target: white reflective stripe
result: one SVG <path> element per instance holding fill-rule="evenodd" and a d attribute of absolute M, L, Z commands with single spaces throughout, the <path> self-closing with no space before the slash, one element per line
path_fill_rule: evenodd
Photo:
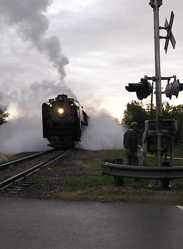
<path fill-rule="evenodd" d="M 177 207 L 183 211 L 183 206 L 176 205 L 176 207 Z"/>

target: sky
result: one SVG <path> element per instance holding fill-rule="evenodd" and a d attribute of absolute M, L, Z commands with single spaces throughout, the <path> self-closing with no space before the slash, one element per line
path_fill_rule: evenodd
<path fill-rule="evenodd" d="M 70 97 L 76 98 L 84 107 L 87 113 L 97 117 L 108 112 L 107 116 L 111 116 L 121 120 L 127 104 L 133 100 L 138 100 L 135 93 L 126 92 L 125 87 L 129 83 L 137 83 L 145 75 L 154 76 L 154 37 L 153 10 L 149 4 L 149 0 L 110 0 L 69 0 L 65 1 L 55 0 L 0 0 L 0 76 L 1 106 L 7 109 L 9 113 L 9 122 L 1 129 L 6 136 L 16 137 L 22 131 L 30 131 L 40 135 L 41 109 L 42 103 L 62 93 L 66 93 Z M 161 68 L 162 76 L 170 76 L 175 75 L 183 83 L 183 34 L 182 29 L 183 17 L 182 13 L 183 3 L 177 0 L 164 0 L 160 10 L 160 25 L 164 27 L 165 17 L 169 21 L 171 10 L 175 15 L 172 31 L 176 40 L 176 50 L 169 43 L 168 54 L 164 52 L 164 40 L 160 40 L 161 50 Z M 181 91 L 178 98 L 172 97 L 170 104 L 175 105 L 182 104 L 183 93 Z M 150 104 L 150 96 L 142 102 Z M 162 89 L 166 87 L 166 82 L 162 81 Z M 165 31 L 161 29 L 161 35 L 166 35 Z M 170 100 L 163 95 L 163 101 Z M 19 150 L 24 149 L 18 143 Z M 33 127 L 39 127 L 38 131 Z"/>

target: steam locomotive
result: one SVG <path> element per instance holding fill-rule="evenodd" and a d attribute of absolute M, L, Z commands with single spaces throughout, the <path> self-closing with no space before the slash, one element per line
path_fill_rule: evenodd
<path fill-rule="evenodd" d="M 43 138 L 47 138 L 49 142 L 48 146 L 54 147 L 56 149 L 61 149 L 66 148 L 73 147 L 76 142 L 80 141 L 82 132 L 84 127 L 88 125 L 88 116 L 78 101 L 72 98 L 68 98 L 68 96 L 64 94 L 58 95 L 58 97 L 54 99 L 49 99 L 49 102 L 42 103 L 42 114 L 43 134 Z"/>

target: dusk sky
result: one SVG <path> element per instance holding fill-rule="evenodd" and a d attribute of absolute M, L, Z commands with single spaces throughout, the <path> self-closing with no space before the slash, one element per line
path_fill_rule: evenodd
<path fill-rule="evenodd" d="M 41 117 L 41 105 L 50 98 L 54 98 L 59 94 L 65 93 L 72 97 L 76 97 L 88 113 L 91 109 L 96 111 L 108 110 L 111 115 L 121 120 L 126 104 L 134 100 L 138 100 L 135 93 L 126 92 L 125 87 L 128 83 L 139 82 L 143 75 L 154 76 L 154 37 L 153 10 L 149 4 L 149 0 L 80 0 L 76 1 L 72 0 L 63 1 L 57 0 L 0 0 L 0 51 L 1 55 L 0 64 L 0 79 L 1 105 L 6 105 L 10 114 L 10 120 L 14 117 L 32 116 Z M 164 26 L 165 18 L 170 19 L 170 14 L 173 10 L 175 15 L 173 26 L 173 33 L 177 43 L 175 51 L 169 43 L 168 53 L 163 52 L 165 40 L 161 40 L 161 66 L 162 76 L 169 76 L 176 75 L 183 84 L 183 34 L 182 30 L 183 16 L 183 3 L 178 0 L 164 0 L 160 10 L 160 25 Z M 179 99 L 174 96 L 169 103 L 173 105 L 182 104 L 183 93 L 179 92 Z M 150 102 L 149 96 L 144 102 L 145 104 Z M 166 35 L 166 31 L 162 30 L 160 35 Z M 167 82 L 162 82 L 163 90 Z M 170 99 L 163 97 L 163 101 Z"/>
<path fill-rule="evenodd" d="M 22 98 L 22 90 L 24 94 L 23 99 L 30 99 L 31 92 L 39 85 L 41 94 L 41 89 L 49 88 L 48 85 L 55 84 L 64 80 L 66 87 L 70 88 L 74 94 L 86 109 L 90 106 L 107 109 L 115 117 L 122 119 L 122 111 L 130 100 L 138 100 L 135 93 L 130 93 L 125 90 L 125 86 L 130 82 L 139 82 L 143 75 L 154 76 L 154 49 L 153 10 L 150 6 L 148 1 L 116 0 L 112 1 L 94 0 L 81 0 L 77 1 L 71 0 L 64 1 L 56 0 L 0 0 L 0 14 L 1 43 L 0 48 L 1 56 L 0 65 L 1 77 L 0 81 L 1 91 L 5 97 L 2 103 L 10 106 L 9 111 L 15 108 L 19 111 L 16 98 Z M 177 42 L 175 51 L 169 43 L 168 54 L 164 53 L 164 40 L 161 40 L 161 54 L 162 76 L 176 75 L 181 81 L 183 77 L 183 38 L 182 25 L 183 21 L 182 8 L 183 4 L 178 1 L 164 0 L 160 10 L 160 25 L 164 26 L 165 18 L 169 21 L 171 10 L 175 13 L 173 28 L 173 33 Z M 178 99 L 173 97 L 170 103 L 174 105 L 181 103 L 181 92 Z M 55 91 L 50 91 L 51 97 L 57 96 L 58 85 Z M 144 102 L 149 102 L 151 98 L 147 98 Z M 167 35 L 162 29 L 161 34 Z M 165 87 L 166 81 L 161 85 Z M 49 96 L 43 92 L 44 97 Z M 9 99 L 11 95 L 16 95 Z M 40 97 L 44 101 L 41 95 L 36 100 Z"/>

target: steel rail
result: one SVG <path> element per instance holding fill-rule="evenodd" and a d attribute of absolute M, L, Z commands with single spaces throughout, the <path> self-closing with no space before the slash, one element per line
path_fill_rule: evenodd
<path fill-rule="evenodd" d="M 39 169 L 40 167 L 45 166 L 56 160 L 57 160 L 63 156 L 67 153 L 70 152 L 71 149 L 68 150 L 64 153 L 51 159 L 49 159 L 43 162 L 38 164 L 39 165 L 33 166 L 33 167 L 22 172 L 12 177 L 7 179 L 4 181 L 0 183 L 0 191 L 8 187 L 14 183 L 15 182 L 19 180 L 27 175 L 28 175 Z"/>
<path fill-rule="evenodd" d="M 36 154 L 25 157 L 11 161 L 0 165 L 0 171 L 2 171 L 10 166 L 14 164 L 21 163 L 27 160 L 30 160 L 40 156 L 51 152 L 52 151 L 54 150 L 47 150 L 49 151 L 45 151 L 37 153 Z"/>

